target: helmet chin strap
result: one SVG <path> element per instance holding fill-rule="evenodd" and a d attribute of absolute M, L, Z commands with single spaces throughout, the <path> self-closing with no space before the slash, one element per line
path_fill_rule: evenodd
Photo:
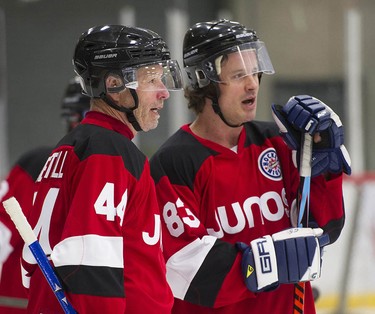
<path fill-rule="evenodd" d="M 220 91 L 217 83 L 214 83 L 216 90 L 216 94 L 214 97 L 210 97 L 210 98 L 212 102 L 212 107 L 215 113 L 218 114 L 221 119 L 224 123 L 230 127 L 235 128 L 242 126 L 245 123 L 238 124 L 240 125 L 235 125 L 228 122 L 225 118 L 218 103 L 218 100 Z"/>
<path fill-rule="evenodd" d="M 108 105 L 114 109 L 119 111 L 125 113 L 126 116 L 129 122 L 133 126 L 136 131 L 142 131 L 142 129 L 135 116 L 133 111 L 138 108 L 138 97 L 136 91 L 132 89 L 129 89 L 132 96 L 135 102 L 135 104 L 133 108 L 129 108 L 118 106 L 109 96 L 108 98 L 106 93 L 101 96 L 101 99 L 105 101 Z"/>

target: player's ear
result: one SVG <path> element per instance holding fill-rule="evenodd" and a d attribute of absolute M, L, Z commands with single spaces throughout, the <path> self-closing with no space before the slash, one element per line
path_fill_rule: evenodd
<path fill-rule="evenodd" d="M 125 88 L 124 84 L 120 77 L 116 74 L 109 74 L 106 79 L 105 81 L 106 87 L 107 92 L 111 94 L 110 96 L 114 99 L 112 100 L 118 101 L 119 99 L 119 92 L 123 91 Z"/>

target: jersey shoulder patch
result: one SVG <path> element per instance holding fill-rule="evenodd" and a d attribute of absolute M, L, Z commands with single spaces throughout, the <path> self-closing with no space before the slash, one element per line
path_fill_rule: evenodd
<path fill-rule="evenodd" d="M 271 147 L 266 149 L 259 155 L 258 162 L 258 166 L 261 173 L 266 177 L 274 181 L 279 181 L 282 179 L 282 175 L 279 158 L 278 157 L 275 148 Z"/>

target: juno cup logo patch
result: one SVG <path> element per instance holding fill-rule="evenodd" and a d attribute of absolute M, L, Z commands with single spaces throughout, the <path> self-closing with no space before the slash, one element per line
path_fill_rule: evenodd
<path fill-rule="evenodd" d="M 259 157 L 258 162 L 259 169 L 263 175 L 272 180 L 277 181 L 281 180 L 282 178 L 279 160 L 276 152 L 274 148 L 269 148 L 264 151 L 263 151 Z"/>

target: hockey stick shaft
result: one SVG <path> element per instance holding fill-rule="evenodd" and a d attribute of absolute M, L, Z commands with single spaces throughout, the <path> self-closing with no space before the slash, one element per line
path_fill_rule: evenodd
<path fill-rule="evenodd" d="M 17 200 L 13 197 L 12 197 L 2 202 L 5 209 L 8 214 L 11 218 L 25 243 L 29 248 L 36 260 L 42 272 L 60 304 L 66 314 L 72 314 L 76 313 L 72 306 L 67 299 L 63 290 L 60 282 L 52 267 L 41 246 L 37 239 L 20 206 Z"/>
<path fill-rule="evenodd" d="M 302 219 L 305 213 L 305 209 L 309 210 L 310 187 L 311 177 L 311 166 L 312 148 L 312 144 L 313 140 L 311 135 L 305 132 L 301 146 L 300 169 L 300 182 L 298 196 L 298 223 L 297 227 L 303 227 Z M 294 289 L 293 314 L 304 314 L 304 304 L 305 282 L 300 282 L 295 284 Z M 309 213 L 307 211 L 307 218 Z"/>
<path fill-rule="evenodd" d="M 302 142 L 301 146 L 300 171 L 300 178 L 301 182 L 300 183 L 299 189 L 298 220 L 298 227 L 302 227 L 302 219 L 305 213 L 305 210 L 309 208 L 310 189 L 311 175 L 311 169 L 312 147 L 312 137 L 309 133 L 305 133 L 303 142 Z"/>

